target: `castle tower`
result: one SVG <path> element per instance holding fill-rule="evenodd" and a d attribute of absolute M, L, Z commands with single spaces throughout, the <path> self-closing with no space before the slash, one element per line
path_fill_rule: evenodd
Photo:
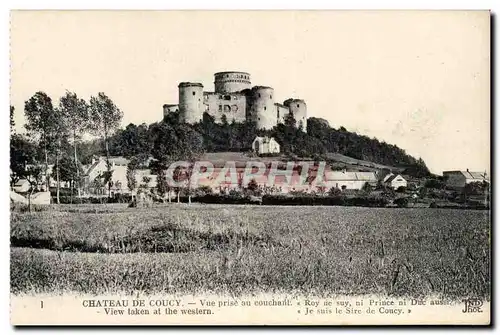
<path fill-rule="evenodd" d="M 198 122 L 202 120 L 204 110 L 203 97 L 203 85 L 200 83 L 182 82 L 178 85 L 179 91 L 179 108 L 180 120 L 190 124 Z"/>
<path fill-rule="evenodd" d="M 270 129 L 277 125 L 277 121 L 274 103 L 274 89 L 270 87 L 262 86 L 256 86 L 252 88 L 251 95 L 251 111 L 250 115 L 253 121 L 255 121 L 257 125 L 257 129 Z"/>
<path fill-rule="evenodd" d="M 214 75 L 215 79 L 214 83 L 215 89 L 215 93 L 232 93 L 241 91 L 245 89 L 250 89 L 251 85 L 250 74 L 245 72 L 229 71 L 225 72 L 219 72 Z"/>
<path fill-rule="evenodd" d="M 302 129 L 305 133 L 307 130 L 307 106 L 304 100 L 300 99 L 288 99 L 284 101 L 284 105 L 288 107 L 290 111 L 293 115 L 296 121 L 297 125 L 298 128 L 302 127 Z"/>

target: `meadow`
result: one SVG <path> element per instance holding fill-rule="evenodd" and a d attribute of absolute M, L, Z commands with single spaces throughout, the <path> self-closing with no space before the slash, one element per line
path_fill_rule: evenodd
<path fill-rule="evenodd" d="M 291 292 L 325 296 L 374 294 L 411 297 L 436 296 L 451 299 L 474 296 L 490 299 L 490 220 L 488 211 L 422 208 L 417 209 L 342 207 L 327 207 L 176 204 L 156 205 L 150 208 L 131 208 L 118 204 L 114 205 L 69 205 L 53 206 L 50 210 L 30 213 L 11 212 L 11 293 L 22 294 L 79 292 L 88 294 L 135 293 L 203 294 L 208 293 L 239 295 L 257 293 L 276 293 Z"/>

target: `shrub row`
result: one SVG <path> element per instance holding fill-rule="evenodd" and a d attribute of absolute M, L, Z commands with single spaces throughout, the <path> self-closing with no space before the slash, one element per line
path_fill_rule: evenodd
<path fill-rule="evenodd" d="M 388 205 L 389 201 L 385 197 L 375 196 L 359 196 L 355 197 L 335 196 L 329 196 L 297 195 L 293 196 L 285 195 L 267 195 L 263 196 L 261 201 L 259 198 L 246 195 L 223 195 L 207 194 L 200 196 L 193 196 L 191 199 L 192 202 L 211 204 L 250 204 L 277 205 L 307 205 L 312 206 L 316 205 L 333 206 L 352 206 L 375 207 L 384 207 Z M 60 204 L 95 204 L 118 203 L 130 203 L 132 200 L 130 195 L 118 195 L 111 198 L 104 197 L 100 198 L 94 197 L 85 198 L 69 197 L 60 197 Z M 178 201 L 182 203 L 187 203 L 190 199 L 186 196 L 181 196 Z M 178 202 L 177 198 L 173 198 L 171 202 Z M 55 204 L 55 197 L 53 201 Z"/>
<path fill-rule="evenodd" d="M 262 201 L 262 205 L 307 205 L 346 206 L 380 207 L 384 207 L 388 205 L 389 201 L 383 197 L 373 197 L 365 196 L 355 197 L 333 196 L 308 196 L 308 195 L 289 197 L 291 196 L 273 195 L 264 195 Z"/>
<path fill-rule="evenodd" d="M 468 202 L 467 204 L 441 203 L 433 202 L 430 204 L 430 208 L 435 208 L 456 209 L 462 209 L 483 210 L 489 210 L 490 208 L 489 204 L 487 204 L 476 202 Z"/>
<path fill-rule="evenodd" d="M 59 196 L 59 204 L 95 204 L 118 203 L 131 203 L 132 199 L 131 195 L 125 194 L 118 194 L 111 198 L 105 197 L 89 197 L 79 198 L 75 196 L 74 197 L 68 196 Z M 52 197 L 52 203 L 57 203 L 56 197 Z"/>

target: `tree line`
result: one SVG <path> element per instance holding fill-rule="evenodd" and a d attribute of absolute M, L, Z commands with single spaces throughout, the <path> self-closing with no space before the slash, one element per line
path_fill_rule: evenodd
<path fill-rule="evenodd" d="M 88 134 L 101 137 L 107 162 L 107 170 L 104 176 L 105 181 L 109 183 L 111 179 L 111 165 L 109 161 L 110 152 L 109 147 L 109 138 L 119 126 L 123 117 L 123 113 L 106 94 L 102 92 L 90 97 L 89 101 L 79 98 L 76 93 L 67 91 L 65 95 L 61 97 L 56 106 L 46 93 L 40 91 L 35 93 L 24 105 L 25 126 L 26 134 L 19 134 L 15 132 L 13 119 L 14 107 L 10 107 L 11 119 L 11 141 L 10 148 L 11 164 L 11 184 L 15 184 L 20 178 L 25 178 L 30 182 L 32 191 L 41 183 L 46 185 L 46 190 L 50 190 L 49 162 L 55 165 L 51 176 L 56 180 L 56 200 L 59 204 L 60 185 L 62 180 L 70 182 L 74 188 L 80 190 L 83 173 L 82 164 L 78 157 L 78 147 L 83 144 L 83 135 Z"/>
<path fill-rule="evenodd" d="M 35 185 L 39 185 L 41 177 L 49 190 L 48 164 L 54 164 L 53 177 L 57 184 L 56 199 L 58 198 L 60 181 L 66 181 L 79 192 L 83 174 L 82 165 L 90 164 L 93 156 L 104 154 L 106 158 L 107 171 L 101 176 L 110 193 L 113 178 L 109 156 L 122 156 L 134 160 L 133 168 L 148 167 L 160 176 L 158 184 L 162 184 L 161 173 L 172 162 L 178 160 L 193 161 L 205 152 L 249 151 L 256 136 L 272 136 L 280 143 L 282 153 L 293 158 L 308 158 L 316 160 L 328 160 L 328 153 L 333 152 L 359 159 L 381 164 L 406 168 L 405 173 L 417 177 L 424 177 L 430 174 L 423 160 L 412 157 L 399 147 L 348 131 L 343 127 L 336 129 L 329 126 L 324 120 L 312 117 L 308 119 L 306 130 L 298 127 L 292 113 L 285 118 L 285 122 L 269 130 L 259 130 L 253 121 L 229 122 L 224 115 L 221 123 L 216 123 L 211 115 L 204 113 L 202 120 L 194 124 L 182 123 L 178 112 L 168 114 L 159 122 L 136 125 L 132 123 L 120 129 L 123 113 L 105 93 L 101 92 L 86 101 L 73 92 L 68 92 L 60 98 L 56 105 L 45 92 L 36 92 L 24 105 L 26 135 L 15 133 L 13 117 L 14 109 L 11 105 L 11 184 L 23 177 Z M 97 137 L 89 140 L 83 140 L 85 133 Z M 154 158 L 151 165 L 145 166 L 150 156 Z"/>
<path fill-rule="evenodd" d="M 185 155 L 187 149 L 192 148 L 191 152 L 187 150 L 188 156 L 194 152 L 206 152 L 249 151 L 256 136 L 267 136 L 274 137 L 280 145 L 282 154 L 297 158 L 306 158 L 329 161 L 327 153 L 339 153 L 353 158 L 405 169 L 404 173 L 416 177 L 428 177 L 430 173 L 425 163 L 421 158 L 417 159 L 408 154 L 402 149 L 394 145 L 348 131 L 343 127 L 335 129 L 326 124 L 321 119 L 309 118 L 307 124 L 307 132 L 297 126 L 293 114 L 288 115 L 283 124 L 279 124 L 270 130 L 259 130 L 254 122 L 248 120 L 240 123 L 235 121 L 229 122 L 223 115 L 221 123 L 216 123 L 213 117 L 205 112 L 200 122 L 190 125 L 179 122 L 179 113 L 170 113 L 161 121 L 149 125 L 145 124 L 138 125 L 130 124 L 123 129 L 118 131 L 110 140 L 113 155 L 129 157 L 139 157 L 143 158 L 151 156 L 162 161 L 165 156 L 162 150 L 167 150 L 169 155 L 174 154 L 168 150 L 180 151 L 177 155 Z"/>

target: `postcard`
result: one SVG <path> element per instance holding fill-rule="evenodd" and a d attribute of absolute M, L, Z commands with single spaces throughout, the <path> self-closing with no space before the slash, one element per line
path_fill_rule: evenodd
<path fill-rule="evenodd" d="M 490 57 L 491 12 L 487 11 L 336 11 L 332 10 L 206 11 L 199 10 L 99 11 L 11 10 L 10 163 L 10 272 L 11 324 L 19 325 L 489 325 L 491 321 L 491 260 Z"/>

